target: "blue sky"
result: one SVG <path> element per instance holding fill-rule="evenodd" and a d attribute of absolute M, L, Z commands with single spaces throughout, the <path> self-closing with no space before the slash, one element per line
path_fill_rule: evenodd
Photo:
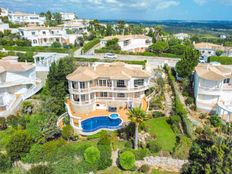
<path fill-rule="evenodd" d="M 0 7 L 8 8 L 15 11 L 38 12 L 50 10 L 53 11 L 69 11 L 77 13 L 78 16 L 84 18 L 111 19 L 127 19 L 150 20 L 167 20 L 171 19 L 186 20 L 232 20 L 232 0 L 0 0 Z"/>

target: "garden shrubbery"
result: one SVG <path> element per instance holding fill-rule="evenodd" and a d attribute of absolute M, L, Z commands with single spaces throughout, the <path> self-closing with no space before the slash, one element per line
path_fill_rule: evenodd
<path fill-rule="evenodd" d="M 96 45 L 100 42 L 100 39 L 96 38 L 94 39 L 93 40 L 86 43 L 84 45 L 82 49 L 82 50 L 85 54 L 87 52 Z"/>
<path fill-rule="evenodd" d="M 222 124 L 221 118 L 217 115 L 213 115 L 212 117 L 211 115 L 209 119 L 211 124 L 215 127 L 220 127 Z"/>
<path fill-rule="evenodd" d="M 224 65 L 232 65 L 232 61 L 231 57 L 219 56 L 212 56 L 208 58 L 208 62 L 218 62 Z"/>
<path fill-rule="evenodd" d="M 85 150 L 84 157 L 85 161 L 91 164 L 95 164 L 100 158 L 100 151 L 98 150 L 99 149 L 93 146 L 92 146 L 90 147 Z"/>
<path fill-rule="evenodd" d="M 121 153 L 119 159 L 120 166 L 125 170 L 130 170 L 135 167 L 135 156 L 132 152 L 128 151 L 124 151 L 126 152 Z"/>

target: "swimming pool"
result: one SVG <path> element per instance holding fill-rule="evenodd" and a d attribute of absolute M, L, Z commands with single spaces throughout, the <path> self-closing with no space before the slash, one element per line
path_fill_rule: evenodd
<path fill-rule="evenodd" d="M 119 114 L 115 113 L 113 115 L 112 113 L 109 117 L 112 119 L 118 119 L 119 118 Z"/>
<path fill-rule="evenodd" d="M 87 119 L 81 122 L 82 130 L 82 131 L 87 133 L 92 132 L 94 132 L 98 130 L 103 129 L 116 130 L 121 128 L 122 120 L 123 119 L 118 118 L 112 119 L 108 116 L 98 116 L 100 117 L 95 117 Z"/>

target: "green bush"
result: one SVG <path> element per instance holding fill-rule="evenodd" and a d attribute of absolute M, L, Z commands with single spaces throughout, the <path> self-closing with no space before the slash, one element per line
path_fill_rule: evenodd
<path fill-rule="evenodd" d="M 0 117 L 0 130 L 5 130 L 7 128 L 6 119 L 4 117 Z"/>
<path fill-rule="evenodd" d="M 52 168 L 48 166 L 44 165 L 37 165 L 39 166 L 35 166 L 30 169 L 27 173 L 28 174 L 54 174 L 54 172 Z"/>
<path fill-rule="evenodd" d="M 100 158 L 100 150 L 99 152 L 98 148 L 91 146 L 93 147 L 90 147 L 85 150 L 84 157 L 85 161 L 91 164 L 95 164 Z"/>
<path fill-rule="evenodd" d="M 166 115 L 164 113 L 159 111 L 156 111 L 152 113 L 152 117 L 155 118 L 160 117 L 164 117 Z"/>
<path fill-rule="evenodd" d="M 156 141 L 157 140 L 151 140 L 150 142 L 149 140 L 147 147 L 148 145 L 148 149 L 153 153 L 156 153 L 160 152 L 162 148 Z"/>
<path fill-rule="evenodd" d="M 53 42 L 51 46 L 53 48 L 61 48 L 62 44 L 61 46 L 60 42 Z"/>
<path fill-rule="evenodd" d="M 2 172 L 7 170 L 7 169 L 11 167 L 12 164 L 8 156 L 2 153 L 0 153 L 0 173 L 2 170 Z"/>
<path fill-rule="evenodd" d="M 150 171 L 150 167 L 147 165 L 146 164 L 142 165 L 139 169 L 139 172 L 143 173 L 147 173 L 146 174 Z"/>
<path fill-rule="evenodd" d="M 222 125 L 222 122 L 219 116 L 218 115 L 214 115 L 209 118 L 210 122 L 214 127 L 218 127 Z"/>
<path fill-rule="evenodd" d="M 112 155 L 111 143 L 109 137 L 106 136 L 108 135 L 104 135 L 103 138 L 100 139 L 97 145 L 98 148 L 100 152 L 100 159 L 98 165 L 98 170 L 102 170 L 106 169 L 106 168 L 111 166 L 112 164 L 111 153 Z"/>
<path fill-rule="evenodd" d="M 33 52 L 27 52 L 25 53 L 17 53 L 19 63 L 20 62 L 34 62 L 33 56 Z"/>
<path fill-rule="evenodd" d="M 20 130 L 19 130 L 15 132 L 10 139 L 10 140 L 6 147 L 7 154 L 8 154 L 12 161 L 15 161 L 20 159 L 26 155 L 30 150 L 32 142 L 32 140 L 28 133 L 24 131 Z"/>
<path fill-rule="evenodd" d="M 96 38 L 95 39 L 84 44 L 83 48 L 82 49 L 82 50 L 85 54 L 87 52 L 96 45 L 100 42 L 100 39 Z"/>
<path fill-rule="evenodd" d="M 120 156 L 119 161 L 120 165 L 124 170 L 128 170 L 132 169 L 135 165 L 135 156 L 132 152 L 128 151 L 126 151 L 120 154 Z"/>
<path fill-rule="evenodd" d="M 74 136 L 74 130 L 72 126 L 70 125 L 68 125 L 64 127 L 61 133 L 63 138 L 67 140 L 69 140 L 73 138 Z"/>
<path fill-rule="evenodd" d="M 136 161 L 137 160 L 143 160 L 147 155 L 148 157 L 149 151 L 149 150 L 145 148 L 139 148 L 136 150 L 131 151 L 134 153 Z"/>
<path fill-rule="evenodd" d="M 217 56 L 213 56 L 208 58 L 208 62 L 218 62 L 224 65 L 232 65 L 232 61 L 231 57 L 227 57 L 223 56 L 221 57 Z"/>
<path fill-rule="evenodd" d="M 187 97 L 186 101 L 184 102 L 188 105 L 190 105 L 194 103 L 194 98 L 192 97 Z"/>

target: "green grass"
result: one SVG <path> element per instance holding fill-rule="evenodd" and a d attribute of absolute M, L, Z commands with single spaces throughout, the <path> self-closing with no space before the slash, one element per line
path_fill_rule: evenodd
<path fill-rule="evenodd" d="M 162 171 L 155 169 L 152 171 L 152 174 L 180 174 L 176 172 L 174 172 Z"/>
<path fill-rule="evenodd" d="M 147 127 L 148 131 L 151 135 L 155 136 L 156 138 L 157 143 L 161 146 L 163 151 L 167 151 L 172 152 L 172 151 L 175 146 L 176 140 L 176 136 L 175 134 L 168 123 L 167 122 L 167 118 L 163 117 L 159 118 L 156 118 L 149 120 L 145 122 L 145 126 Z"/>

